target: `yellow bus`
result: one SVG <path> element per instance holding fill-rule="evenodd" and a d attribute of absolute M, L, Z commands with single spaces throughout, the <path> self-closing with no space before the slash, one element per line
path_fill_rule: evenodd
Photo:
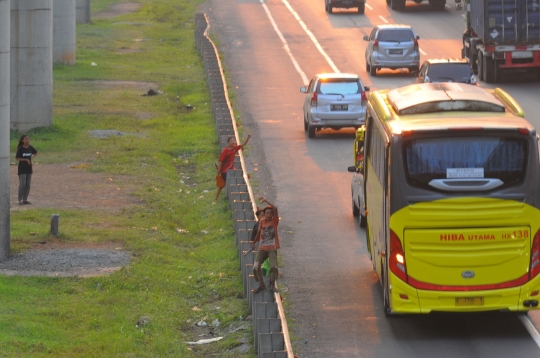
<path fill-rule="evenodd" d="M 367 104 L 363 173 L 367 244 L 374 268 L 382 285 L 385 313 L 429 313 L 433 311 L 469 312 L 494 310 L 525 311 L 537 308 L 540 298 L 540 193 L 538 177 L 540 173 L 539 139 L 533 126 L 524 119 L 524 112 L 514 99 L 501 89 L 489 90 L 466 84 L 451 83 L 413 84 L 389 91 L 384 90 L 371 93 Z"/>

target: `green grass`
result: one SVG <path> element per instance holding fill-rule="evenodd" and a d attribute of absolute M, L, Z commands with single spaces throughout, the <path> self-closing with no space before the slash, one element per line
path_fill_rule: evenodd
<path fill-rule="evenodd" d="M 251 342 L 253 333 L 250 329 L 229 333 L 229 325 L 239 325 L 247 313 L 247 302 L 241 298 L 242 288 L 230 211 L 224 198 L 212 205 L 215 189 L 213 164 L 220 155 L 202 63 L 194 45 L 194 15 L 201 0 L 140 0 L 142 5 L 138 12 L 111 19 L 94 19 L 93 24 L 77 25 L 77 64 L 73 66 L 54 66 L 54 117 L 52 127 L 30 130 L 31 143 L 40 153 L 40 165 L 53 164 L 87 163 L 88 174 L 129 175 L 142 204 L 114 212 L 103 210 L 32 209 L 11 212 L 11 237 L 12 253 L 20 252 L 47 238 L 51 213 L 59 213 L 61 217 L 61 242 L 115 243 L 132 253 L 132 263 L 113 275 L 94 278 L 0 277 L 0 357 L 238 357 L 237 353 L 226 353 L 245 341 Z M 202 319 L 209 323 L 219 318 L 222 341 L 202 346 L 189 347 L 183 342 L 200 339 L 193 325 Z M 164 94 L 159 96 L 139 96 L 150 88 L 142 86 L 114 86 L 108 81 L 135 81 L 155 83 Z M 88 131 L 110 129 L 131 133 L 125 136 L 100 139 L 91 136 Z M 92 0 L 92 12 L 107 9 L 115 0 Z M 11 132 L 12 157 L 20 133 Z M 135 326 L 141 316 L 149 316 L 150 323 L 142 327 Z M 189 103 L 196 108 L 187 114 L 182 108 Z M 177 228 L 186 229 L 188 233 L 178 234 Z"/>

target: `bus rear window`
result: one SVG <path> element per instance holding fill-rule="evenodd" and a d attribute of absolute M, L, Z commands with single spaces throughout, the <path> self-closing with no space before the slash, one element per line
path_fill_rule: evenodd
<path fill-rule="evenodd" d="M 428 184 L 434 179 L 456 179 L 479 178 L 499 179 L 504 183 L 503 188 L 523 182 L 526 170 L 528 149 L 526 140 L 517 138 L 489 137 L 471 137 L 449 138 L 419 139 L 407 141 L 404 145 L 404 157 L 407 180 L 412 185 L 425 188 L 431 188 Z"/>

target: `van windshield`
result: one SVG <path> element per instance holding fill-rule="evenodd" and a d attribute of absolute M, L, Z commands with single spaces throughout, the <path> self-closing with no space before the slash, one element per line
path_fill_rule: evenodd
<path fill-rule="evenodd" d="M 364 90 L 358 80 L 346 81 L 348 80 L 339 80 L 337 81 L 325 81 L 320 83 L 319 92 L 321 94 L 337 94 L 341 95 L 354 94 L 360 93 Z"/>
<path fill-rule="evenodd" d="M 414 41 L 415 37 L 411 29 L 384 29 L 379 31 L 377 38 L 380 42 L 409 42 Z"/>
<path fill-rule="evenodd" d="M 411 140 L 403 144 L 403 154 L 407 180 L 412 185 L 431 189 L 428 184 L 432 179 L 469 178 L 481 178 L 500 179 L 506 187 L 519 184 L 524 180 L 527 162 L 528 146 L 525 140 L 517 138 L 495 137 L 483 137 L 437 138 Z"/>

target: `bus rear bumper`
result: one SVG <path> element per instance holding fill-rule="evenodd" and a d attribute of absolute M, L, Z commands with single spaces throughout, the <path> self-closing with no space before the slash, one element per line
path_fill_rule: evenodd
<path fill-rule="evenodd" d="M 399 313 L 403 314 L 412 313 L 426 314 L 433 311 L 448 312 L 469 312 L 492 311 L 526 311 L 540 309 L 540 276 L 519 287 L 503 289 L 479 291 L 438 291 L 418 290 L 399 279 L 394 274 L 390 272 L 391 291 L 390 294 L 390 305 L 393 313 Z"/>

